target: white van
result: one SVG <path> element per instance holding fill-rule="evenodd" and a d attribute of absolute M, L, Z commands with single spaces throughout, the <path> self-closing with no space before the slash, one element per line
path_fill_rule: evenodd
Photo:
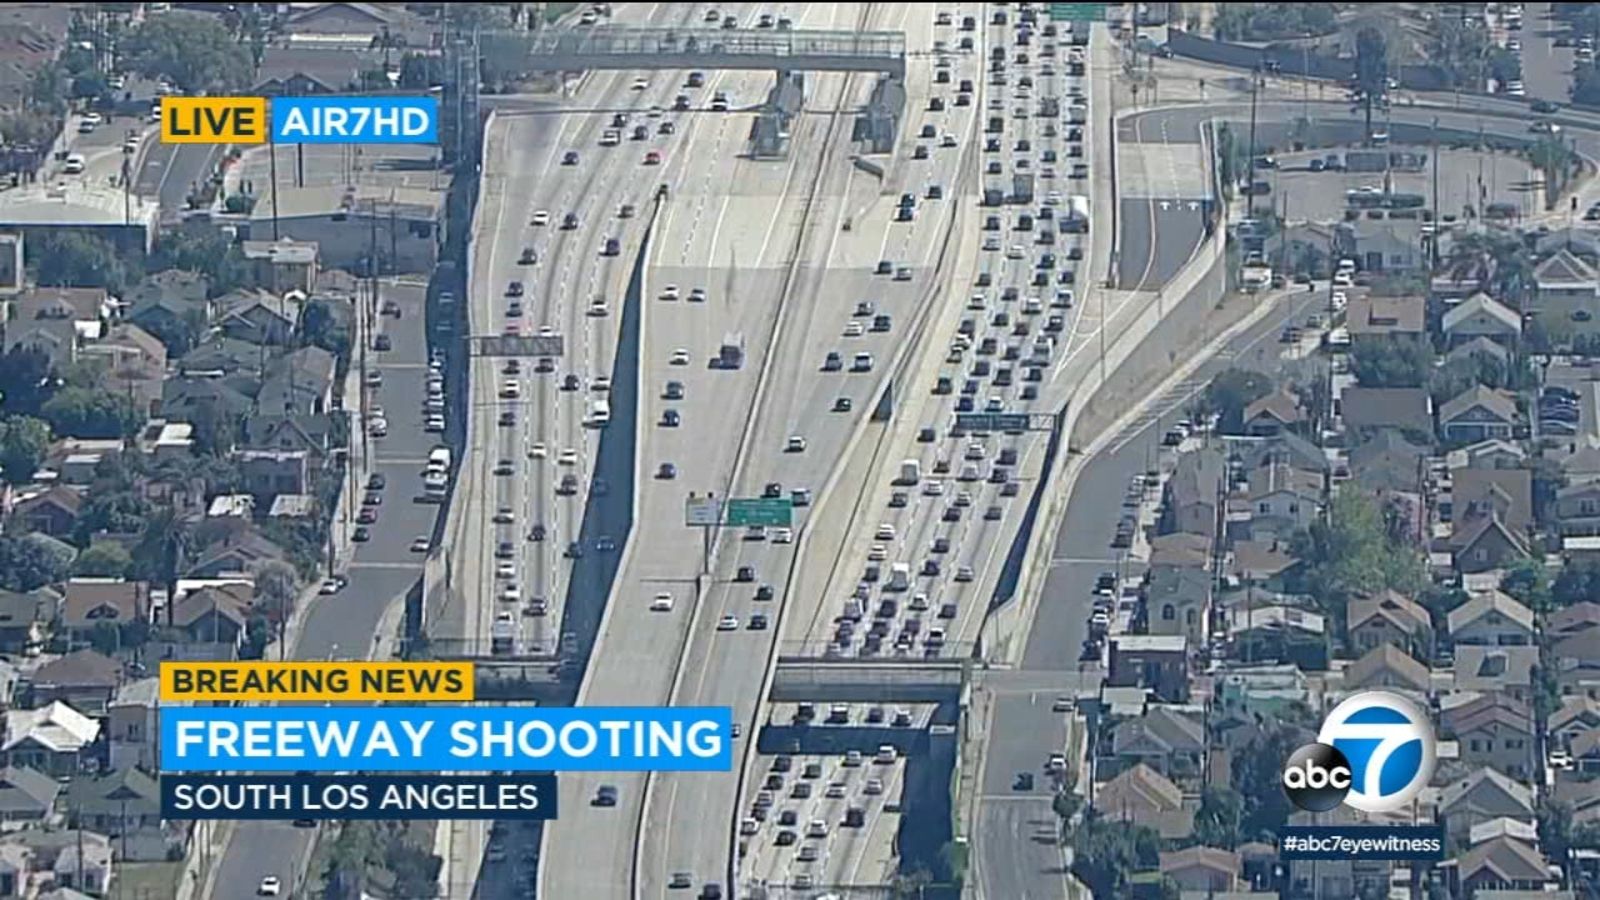
<path fill-rule="evenodd" d="M 427 473 L 447 473 L 451 463 L 451 452 L 448 447 L 436 446 L 429 453 L 426 469 Z"/>
<path fill-rule="evenodd" d="M 588 424 L 592 427 L 603 427 L 609 424 L 611 417 L 609 401 L 604 398 L 596 398 L 589 401 Z"/>

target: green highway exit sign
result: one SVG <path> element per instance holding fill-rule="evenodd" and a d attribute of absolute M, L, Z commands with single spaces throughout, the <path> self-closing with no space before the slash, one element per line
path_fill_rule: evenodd
<path fill-rule="evenodd" d="M 726 509 L 726 524 L 733 527 L 744 526 L 761 526 L 786 527 L 791 524 L 792 510 L 792 501 L 788 498 L 761 498 L 741 499 L 735 498 L 727 500 Z"/>
<path fill-rule="evenodd" d="M 1059 21 L 1103 21 L 1106 17 L 1107 3 L 1050 3 L 1049 8 L 1049 15 L 1052 20 Z"/>

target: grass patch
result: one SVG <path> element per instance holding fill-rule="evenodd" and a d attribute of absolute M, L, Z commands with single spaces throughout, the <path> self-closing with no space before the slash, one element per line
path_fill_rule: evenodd
<path fill-rule="evenodd" d="M 115 883 L 112 887 L 111 895 L 124 897 L 128 900 L 166 900 L 177 895 L 185 865 L 181 862 L 135 862 L 118 864 L 115 870 Z"/>

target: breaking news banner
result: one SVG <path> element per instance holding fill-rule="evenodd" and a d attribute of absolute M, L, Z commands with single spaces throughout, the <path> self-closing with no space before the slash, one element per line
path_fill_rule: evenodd
<path fill-rule="evenodd" d="M 160 714 L 162 771 L 167 772 L 307 772 L 732 771 L 731 709 L 724 707 L 599 707 L 555 708 L 440 705 L 436 706 L 325 707 L 163 707 Z"/>
<path fill-rule="evenodd" d="M 440 701 L 472 701 L 475 697 L 474 669 L 470 662 L 163 662 L 160 666 L 160 698 L 167 702 L 227 702 L 246 701 L 307 702 L 393 700 L 409 702 Z"/>
<path fill-rule="evenodd" d="M 549 774 L 496 775 L 197 775 L 167 774 L 160 781 L 161 817 L 170 820 L 428 820 L 483 819 L 548 820 L 557 818 L 557 777 Z"/>

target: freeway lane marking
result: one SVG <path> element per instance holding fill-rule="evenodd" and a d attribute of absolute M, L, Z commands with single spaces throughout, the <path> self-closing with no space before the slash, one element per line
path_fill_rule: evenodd
<path fill-rule="evenodd" d="M 361 562 L 357 561 L 350 564 L 347 568 L 352 570 L 359 569 L 388 570 L 420 570 L 424 567 L 422 562 L 416 562 L 394 563 L 390 562 Z"/>
<path fill-rule="evenodd" d="M 1073 564 L 1116 564 L 1117 560 L 1112 557 L 1081 557 L 1053 556 L 1050 561 L 1052 565 Z"/>

